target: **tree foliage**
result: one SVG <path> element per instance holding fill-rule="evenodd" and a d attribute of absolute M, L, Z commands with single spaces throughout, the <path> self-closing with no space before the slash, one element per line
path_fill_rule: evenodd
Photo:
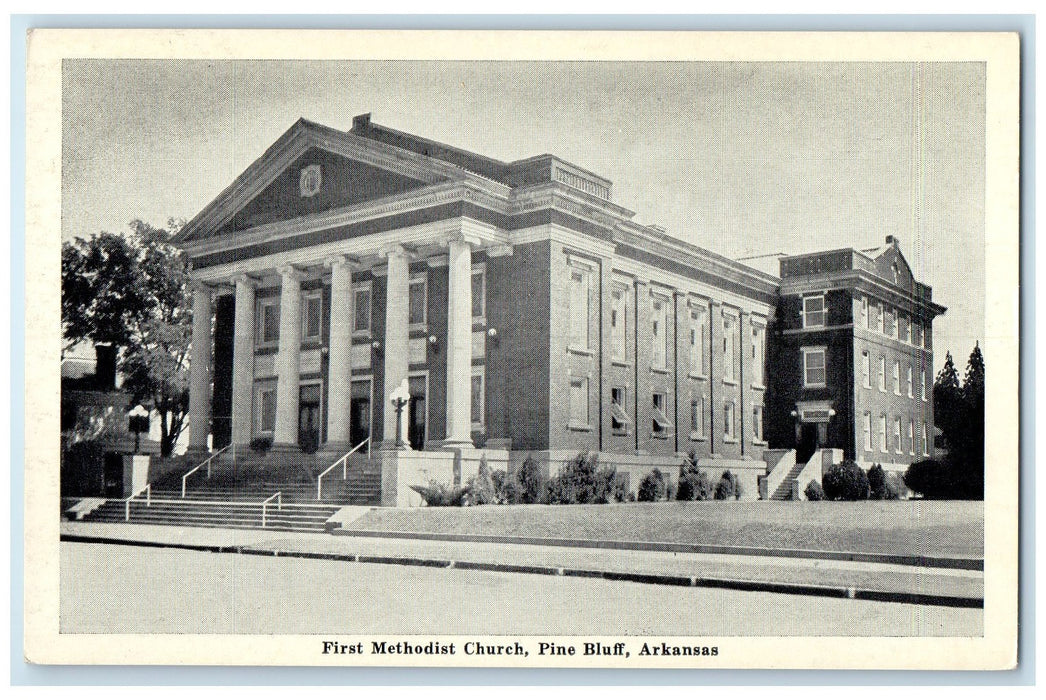
<path fill-rule="evenodd" d="M 985 363 L 980 346 L 976 344 L 969 357 L 963 381 L 960 385 L 958 372 L 949 352 L 944 366 L 936 378 L 933 391 L 935 422 L 942 432 L 948 451 L 940 473 L 924 482 L 933 492 L 929 493 L 913 488 L 929 498 L 983 498 L 985 437 L 984 422 Z"/>
<path fill-rule="evenodd" d="M 188 363 L 191 335 L 191 310 L 188 288 L 188 259 L 169 242 L 183 222 L 171 219 L 163 229 L 138 220 L 131 221 L 129 233 L 123 235 L 106 232 L 64 243 L 62 251 L 62 313 L 63 335 L 68 347 L 84 342 L 115 345 L 121 349 L 119 368 L 124 377 L 123 388 L 130 394 L 133 403 L 140 403 L 159 413 L 161 426 L 161 451 L 164 456 L 170 455 L 184 427 L 188 408 Z"/>

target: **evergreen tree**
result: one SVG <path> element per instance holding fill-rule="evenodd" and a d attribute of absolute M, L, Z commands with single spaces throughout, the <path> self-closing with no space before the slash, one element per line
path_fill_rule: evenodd
<path fill-rule="evenodd" d="M 941 430 L 949 450 L 955 450 L 961 441 L 965 423 L 963 394 L 957 370 L 950 352 L 947 352 L 944 366 L 935 379 L 933 390 L 934 412 L 936 426 Z"/>
<path fill-rule="evenodd" d="M 978 343 L 971 353 L 968 361 L 962 389 L 965 423 L 960 440 L 961 444 L 954 467 L 961 471 L 961 481 L 965 497 L 983 499 L 985 431 L 985 412 L 984 408 L 985 374 L 984 359 Z"/>

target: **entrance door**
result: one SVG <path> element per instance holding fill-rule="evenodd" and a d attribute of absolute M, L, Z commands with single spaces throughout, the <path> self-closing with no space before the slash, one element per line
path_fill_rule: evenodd
<path fill-rule="evenodd" d="M 320 408 L 320 385 L 307 385 L 301 387 L 299 405 L 299 432 L 298 443 L 304 453 L 311 454 L 316 452 L 319 446 L 321 417 Z"/>
<path fill-rule="evenodd" d="M 352 395 L 350 407 L 350 441 L 353 447 L 371 436 L 371 389 L 369 380 L 352 382 Z"/>
<path fill-rule="evenodd" d="M 427 383 L 425 377 L 411 377 L 409 381 L 410 400 L 408 410 L 408 441 L 412 449 L 419 450 L 423 449 L 426 437 L 427 405 L 426 398 Z"/>
<path fill-rule="evenodd" d="M 796 453 L 796 463 L 806 464 L 819 447 L 819 433 L 818 424 L 812 423 L 802 423 Z"/>

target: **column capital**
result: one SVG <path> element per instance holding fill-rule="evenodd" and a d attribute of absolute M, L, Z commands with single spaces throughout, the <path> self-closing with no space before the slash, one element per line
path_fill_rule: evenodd
<path fill-rule="evenodd" d="M 259 284 L 260 280 L 246 273 L 242 273 L 233 277 L 229 282 L 235 286 L 244 285 L 255 289 Z"/>
<path fill-rule="evenodd" d="M 446 235 L 442 240 L 442 244 L 448 246 L 452 243 L 463 243 L 473 248 L 477 247 L 482 244 L 480 238 L 472 234 L 466 233 L 462 231 L 457 231 Z"/>
<path fill-rule="evenodd" d="M 350 270 L 355 270 L 359 268 L 360 262 L 358 258 L 344 254 L 338 254 L 326 258 L 323 263 L 325 267 L 332 268 L 340 266 L 347 266 Z"/>
<path fill-rule="evenodd" d="M 290 279 L 301 282 L 305 275 L 305 274 L 302 270 L 292 265 L 285 265 L 278 268 L 277 271 L 283 279 Z"/>
<path fill-rule="evenodd" d="M 212 284 L 197 280 L 190 280 L 189 285 L 190 289 L 194 294 L 199 293 L 204 293 L 211 294 L 214 290 Z"/>
<path fill-rule="evenodd" d="M 412 251 L 408 250 L 407 247 L 402 244 L 390 244 L 382 247 L 379 251 L 379 258 L 399 257 L 403 257 L 409 260 L 412 256 Z"/>

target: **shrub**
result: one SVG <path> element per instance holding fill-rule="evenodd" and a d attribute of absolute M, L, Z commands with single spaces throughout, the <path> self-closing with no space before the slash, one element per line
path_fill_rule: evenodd
<path fill-rule="evenodd" d="M 823 482 L 823 490 L 827 500 L 845 500 L 854 501 L 867 499 L 869 492 L 869 482 L 868 477 L 862 469 L 852 460 L 844 460 L 841 464 L 831 466 L 824 475 Z"/>
<path fill-rule="evenodd" d="M 256 437 L 248 444 L 251 450 L 257 453 L 266 453 L 272 448 L 272 437 Z"/>
<path fill-rule="evenodd" d="M 716 486 L 714 496 L 716 500 L 728 500 L 735 497 L 738 485 L 736 481 L 736 477 L 727 469 L 722 475 L 720 480 Z"/>
<path fill-rule="evenodd" d="M 532 456 L 528 454 L 518 471 L 515 479 L 519 485 L 519 502 L 530 504 L 540 503 L 543 491 L 542 486 L 542 475 L 539 465 L 533 460 Z"/>
<path fill-rule="evenodd" d="M 920 494 L 927 499 L 945 499 L 954 497 L 956 490 L 953 478 L 949 470 L 941 463 L 933 459 L 929 459 L 911 464 L 904 474 L 903 480 L 906 486 L 912 491 Z"/>
<path fill-rule="evenodd" d="M 548 502 L 552 504 L 571 504 L 604 503 L 622 501 L 627 497 L 626 477 L 619 475 L 614 467 L 599 467 L 597 454 L 582 453 L 565 464 L 563 469 L 554 477 L 549 480 L 546 490 Z"/>
<path fill-rule="evenodd" d="M 887 488 L 886 497 L 887 500 L 895 500 L 908 496 L 910 492 L 904 483 L 902 474 L 894 472 L 886 472 L 886 479 Z"/>
<path fill-rule="evenodd" d="M 659 501 L 664 499 L 667 492 L 665 478 L 659 469 L 654 468 L 651 472 L 644 476 L 639 485 L 637 497 L 639 501 L 650 502 Z"/>
<path fill-rule="evenodd" d="M 490 474 L 495 494 L 495 502 L 502 504 L 516 504 L 520 503 L 522 492 L 519 482 L 514 475 L 508 473 L 504 470 L 496 470 Z"/>
<path fill-rule="evenodd" d="M 468 491 L 468 497 L 467 501 L 469 505 L 484 505 L 498 503 L 495 488 L 485 456 L 480 458 L 480 461 L 477 474 L 469 479 L 467 487 Z"/>
<path fill-rule="evenodd" d="M 807 485 L 804 492 L 808 501 L 820 501 L 825 500 L 825 494 L 820 483 L 815 480 L 811 480 Z"/>
<path fill-rule="evenodd" d="M 698 469 L 693 461 L 681 464 L 677 490 L 675 496 L 677 500 L 685 501 L 702 500 L 708 500 L 713 497 L 715 488 L 709 476 L 704 472 Z"/>
<path fill-rule="evenodd" d="M 468 486 L 451 486 L 438 481 L 432 480 L 427 487 L 415 485 L 409 487 L 420 494 L 425 501 L 427 506 L 435 507 L 458 506 L 464 505 L 469 492 Z"/>
<path fill-rule="evenodd" d="M 869 469 L 867 474 L 870 487 L 870 499 L 875 500 L 897 500 L 900 496 L 900 491 L 897 487 L 897 479 L 896 475 L 888 474 L 879 464 L 875 464 Z"/>

